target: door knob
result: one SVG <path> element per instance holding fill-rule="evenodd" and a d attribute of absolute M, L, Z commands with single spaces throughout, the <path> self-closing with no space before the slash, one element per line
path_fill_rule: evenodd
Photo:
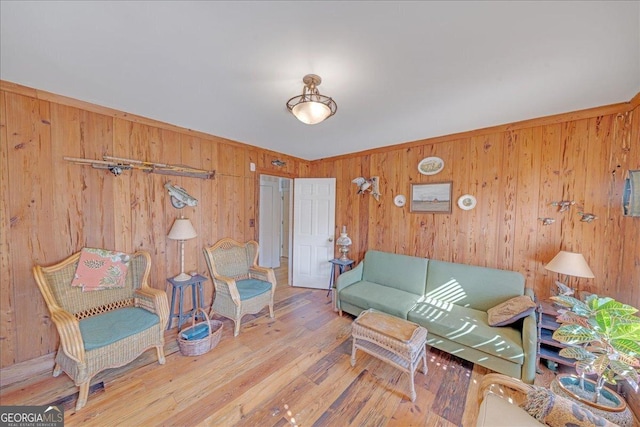
<path fill-rule="evenodd" d="M 328 238 L 329 243 L 330 242 L 333 242 L 333 237 L 332 236 Z"/>

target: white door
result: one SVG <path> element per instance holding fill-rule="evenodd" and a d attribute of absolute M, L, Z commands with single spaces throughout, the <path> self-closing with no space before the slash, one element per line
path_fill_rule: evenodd
<path fill-rule="evenodd" d="M 278 268 L 280 265 L 280 250 L 281 212 L 281 201 L 279 187 L 279 178 L 262 175 L 260 179 L 259 221 L 259 265 L 265 267 Z"/>
<path fill-rule="evenodd" d="M 336 183 L 335 178 L 299 178 L 294 180 L 293 247 L 293 260 L 292 285 L 301 287 L 320 288 L 324 289 L 328 288 L 331 265 L 328 261 L 334 258 L 335 208 L 335 195 Z"/>

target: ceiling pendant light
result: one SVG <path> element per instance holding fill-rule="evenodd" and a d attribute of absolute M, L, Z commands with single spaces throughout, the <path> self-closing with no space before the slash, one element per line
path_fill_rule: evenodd
<path fill-rule="evenodd" d="M 291 98 L 287 103 L 287 108 L 295 115 L 297 119 L 306 124 L 316 124 L 321 122 L 335 114 L 337 110 L 337 105 L 334 100 L 330 97 L 320 94 L 317 88 L 321 83 L 321 78 L 313 74 L 308 74 L 302 79 L 305 86 L 301 95 Z"/>

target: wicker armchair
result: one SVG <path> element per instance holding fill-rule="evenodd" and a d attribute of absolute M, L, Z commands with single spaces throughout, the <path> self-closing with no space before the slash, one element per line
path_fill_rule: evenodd
<path fill-rule="evenodd" d="M 132 361 L 149 348 L 155 347 L 159 363 L 164 365 L 164 329 L 167 323 L 169 313 L 166 292 L 148 287 L 147 283 L 150 269 L 150 257 L 147 252 L 139 251 L 132 255 L 130 260 L 124 288 L 110 289 L 88 292 L 83 292 L 81 288 L 71 286 L 81 251 L 54 265 L 47 267 L 35 265 L 33 271 L 36 281 L 44 298 L 60 337 L 60 344 L 56 355 L 53 375 L 58 376 L 63 370 L 79 387 L 79 395 L 75 410 L 81 409 L 86 403 L 91 379 L 98 373 L 105 369 L 119 367 Z M 81 332 L 81 327 L 87 330 L 89 324 L 100 326 L 100 321 L 109 316 L 114 317 L 124 313 L 146 319 L 145 327 L 130 321 L 133 330 L 128 331 L 118 328 L 121 339 L 101 346 L 87 344 Z M 150 317 L 148 312 L 155 315 Z"/>
<path fill-rule="evenodd" d="M 533 390 L 533 386 L 502 374 L 495 373 L 491 373 L 484 376 L 480 382 L 478 393 L 478 413 L 476 427 L 537 426 L 543 425 L 524 410 L 518 406 L 526 401 L 527 393 Z"/>
<path fill-rule="evenodd" d="M 258 250 L 258 243 L 254 241 L 240 243 L 226 237 L 210 247 L 203 249 L 206 261 L 215 286 L 214 302 L 210 310 L 234 321 L 234 336 L 239 335 L 241 319 L 245 314 L 255 314 L 261 311 L 264 307 L 268 305 L 270 317 L 274 318 L 273 305 L 276 282 L 274 270 L 257 266 Z"/>

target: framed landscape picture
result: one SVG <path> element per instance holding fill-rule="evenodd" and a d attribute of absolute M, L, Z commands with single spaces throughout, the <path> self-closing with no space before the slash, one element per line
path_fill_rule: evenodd
<path fill-rule="evenodd" d="M 452 207 L 451 202 L 452 186 L 452 182 L 440 182 L 442 183 L 414 184 L 411 185 L 411 197 L 410 212 L 419 213 L 451 213 Z"/>

